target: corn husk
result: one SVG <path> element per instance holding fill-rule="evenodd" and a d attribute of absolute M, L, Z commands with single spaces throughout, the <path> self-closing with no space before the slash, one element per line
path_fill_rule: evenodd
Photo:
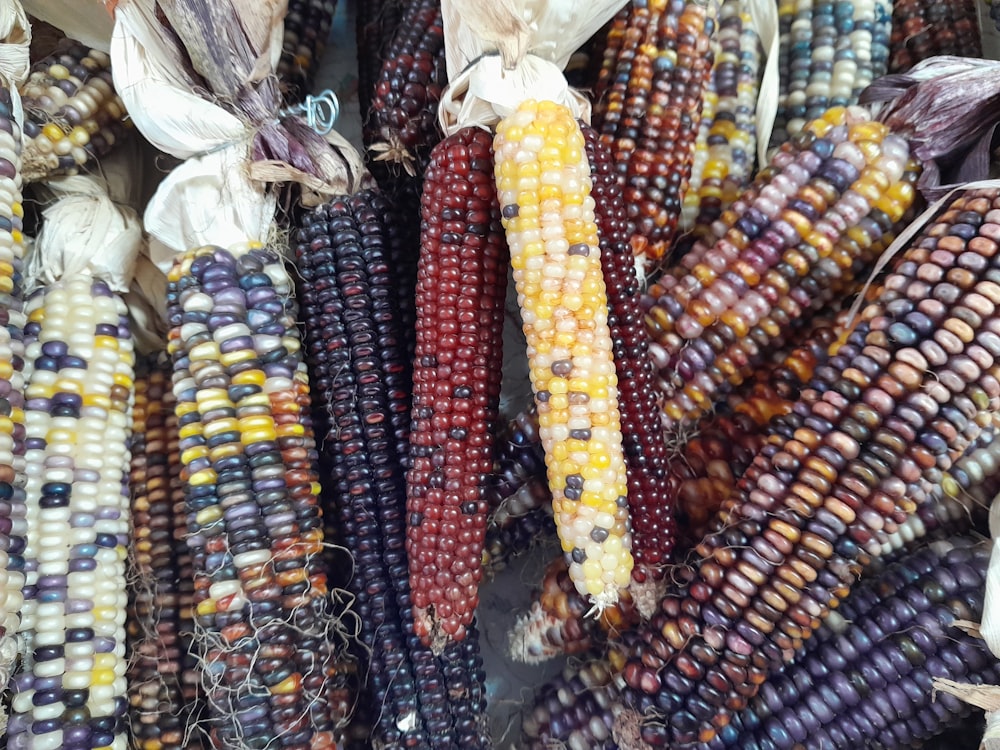
<path fill-rule="evenodd" d="M 596 0 L 592 4 L 567 0 L 442 0 L 442 10 L 449 84 L 439 105 L 439 121 L 447 136 L 466 126 L 478 126 L 490 130 L 505 116 L 514 111 L 526 99 L 550 100 L 565 105 L 580 119 L 589 123 L 591 112 L 589 99 L 569 86 L 562 72 L 574 51 L 596 32 L 625 4 L 625 0 Z"/>
<path fill-rule="evenodd" d="M 770 0 L 748 0 L 748 10 L 755 29 L 760 39 L 766 60 L 764 67 L 756 106 L 757 154 L 758 164 L 767 164 L 767 150 L 776 117 L 780 92 L 779 57 L 779 24 L 776 4 Z"/>
<path fill-rule="evenodd" d="M 244 0 L 125 0 L 117 5 L 111 52 L 115 82 L 138 130 L 156 147 L 185 161 L 166 177 L 147 206 L 143 222 L 152 238 L 150 257 L 165 271 L 177 253 L 208 244 L 230 246 L 249 241 L 264 242 L 271 236 L 281 183 L 298 183 L 303 204 L 316 205 L 327 195 L 353 192 L 364 174 L 360 156 L 343 141 L 336 148 L 308 127 L 302 118 L 281 113 L 281 95 L 274 72 L 281 52 L 286 0 L 249 3 Z"/>
<path fill-rule="evenodd" d="M 106 8 L 103 0 L 23 0 L 24 9 L 30 15 L 59 29 L 68 37 L 87 45 L 91 48 L 107 52 L 109 49 L 113 23 L 112 15 Z"/>

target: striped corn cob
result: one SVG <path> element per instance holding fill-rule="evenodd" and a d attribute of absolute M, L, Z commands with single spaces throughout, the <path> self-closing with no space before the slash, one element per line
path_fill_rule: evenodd
<path fill-rule="evenodd" d="M 492 465 L 494 433 L 498 416 L 503 345 L 502 340 L 508 257 L 493 180 L 492 136 L 480 128 L 466 128 L 445 139 L 432 152 L 424 182 L 417 294 L 416 354 L 414 359 L 410 465 L 407 475 L 407 544 L 416 632 L 428 644 L 441 639 L 462 639 L 478 605 L 487 510 L 484 485 Z"/>
<path fill-rule="evenodd" d="M 437 123 L 437 106 L 446 81 L 444 62 L 444 41 L 440 0 L 405 0 L 402 18 L 385 58 L 376 86 L 371 110 L 364 130 L 366 147 L 375 155 L 375 160 L 401 165 L 409 175 L 423 174 L 432 149 L 441 138 Z M 383 175 L 377 170 L 374 175 L 385 188 Z"/>
<path fill-rule="evenodd" d="M 864 0 L 860 2 L 831 3 L 820 0 L 780 0 L 778 7 L 780 41 L 779 54 L 780 89 L 777 112 L 771 137 L 771 146 L 776 147 L 801 131 L 807 121 L 820 117 L 827 108 L 856 104 L 860 93 L 875 79 L 885 74 L 888 65 L 892 12 L 890 0 Z"/>
<path fill-rule="evenodd" d="M 983 56 L 982 42 L 979 26 L 977 3 L 973 0 L 953 0 L 941 3 L 923 3 L 916 0 L 895 0 L 892 7 L 892 24 L 888 73 L 905 73 L 915 64 L 925 59 L 939 55 L 979 58 Z"/>
<path fill-rule="evenodd" d="M 194 728 L 199 716 L 199 697 L 192 693 L 197 681 L 192 681 L 193 661 L 189 658 L 193 625 L 189 601 L 183 601 L 182 573 L 190 573 L 190 556 L 186 548 L 183 506 L 175 514 L 181 467 L 169 363 L 165 357 L 146 357 L 137 365 L 130 482 L 136 580 L 131 583 L 131 600 L 127 627 L 132 657 L 127 674 L 131 709 L 131 733 L 138 750 L 202 748 L 201 736 Z"/>
<path fill-rule="evenodd" d="M 253 245 L 229 250 L 207 246 L 179 256 L 168 275 L 169 352 L 172 356 L 188 533 L 194 573 L 195 641 L 203 667 L 202 676 L 213 743 L 236 747 L 334 745 L 337 717 L 331 709 L 332 619 L 320 553 L 323 542 L 307 384 L 289 278 L 277 254 Z"/>
<path fill-rule="evenodd" d="M 619 590 L 629 582 L 632 565 L 626 470 L 623 455 L 612 340 L 607 321 L 608 305 L 600 264 L 600 249 L 584 138 L 568 110 L 553 103 L 528 100 L 498 125 L 495 143 L 497 187 L 527 343 L 531 381 L 537 407 L 556 522 L 564 552 L 570 559 L 570 575 L 581 594 L 589 596 L 598 609 L 616 602 Z"/>
<path fill-rule="evenodd" d="M 130 530 L 128 475 L 134 376 L 133 344 L 124 303 L 103 281 L 81 273 L 37 291 L 26 299 L 25 350 L 26 365 L 25 416 L 27 534 L 24 552 L 26 579 L 21 631 L 26 645 L 21 671 L 15 679 L 8 741 L 10 747 L 124 747 L 127 716 L 125 641 L 126 586 L 125 562 Z"/>
<path fill-rule="evenodd" d="M 845 290 L 878 248 L 883 235 L 896 227 L 914 201 L 918 167 L 908 160 L 908 144 L 857 108 L 834 108 L 780 150 L 743 196 L 719 219 L 725 228 L 714 230 L 723 236 L 710 247 L 698 242 L 682 260 L 682 266 L 650 288 L 644 300 L 647 324 L 656 343 L 651 349 L 666 398 L 664 406 L 665 426 L 672 430 L 706 413 L 722 392 L 739 383 L 772 351 L 777 337 L 786 336 L 832 298 L 835 289 Z"/>
<path fill-rule="evenodd" d="M 720 7 L 714 66 L 705 90 L 701 124 L 696 142 L 689 185 L 684 197 L 681 225 L 684 230 L 708 227 L 739 195 L 750 181 L 755 161 L 756 147 L 756 130 L 755 111 L 762 70 L 762 47 L 745 0 L 724 0 Z"/>
<path fill-rule="evenodd" d="M 310 93 L 315 75 L 329 35 L 333 17 L 336 9 L 336 0 L 289 0 L 287 11 L 284 21 L 284 35 L 281 55 L 275 70 L 280 79 L 283 97 L 287 102 L 299 102 Z"/>
<path fill-rule="evenodd" d="M 33 65 L 27 80 L 20 90 L 25 113 L 24 134 L 24 180 L 32 182 L 56 175 L 69 175 L 94 168 L 95 162 L 110 151 L 126 131 L 126 111 L 114 88 L 109 55 L 65 39 L 51 55 Z"/>
<path fill-rule="evenodd" d="M 23 210 L 21 191 L 21 131 L 13 116 L 11 92 L 0 83 L 0 318 L 3 322 L 0 332 L 0 467 L 0 496 L 4 497 L 0 509 L 0 686 L 6 687 L 15 664 L 18 650 L 15 635 L 19 628 L 25 573 L 24 549 L 27 530 L 24 485 L 25 480 L 24 347 L 23 332 L 26 320 L 22 303 Z"/>
<path fill-rule="evenodd" d="M 486 743 L 479 730 L 485 695 L 477 665 L 478 633 L 469 625 L 464 642 L 450 642 L 438 657 L 416 637 L 406 551 L 405 463 L 409 447 L 410 400 L 402 344 L 386 253 L 386 202 L 377 192 L 363 191 L 349 197 L 338 198 L 308 214 L 298 229 L 296 250 L 309 362 L 331 428 L 321 444 L 332 466 L 331 479 L 343 544 L 354 553 L 353 574 L 349 583 L 360 625 L 360 659 L 366 679 L 362 710 L 373 719 L 372 741 L 386 747 L 438 748 L 483 747 Z"/>
<path fill-rule="evenodd" d="M 906 456 L 922 433 L 947 442 L 947 435 L 966 431 L 966 409 L 994 409 L 1000 400 L 993 313 L 1000 291 L 995 281 L 1000 192 L 979 190 L 959 197 L 902 255 L 879 300 L 865 308 L 853 333 L 866 330 L 860 351 L 840 369 L 827 390 L 814 399 L 806 389 L 793 412 L 802 421 L 791 437 L 773 436 L 740 481 L 738 500 L 723 509 L 718 532 L 709 535 L 695 550 L 698 559 L 680 596 L 667 596 L 648 627 L 626 637 L 613 663 L 623 669 L 634 707 L 642 714 L 655 703 L 668 722 L 644 722 L 641 737 L 652 745 L 678 747 L 711 739 L 756 692 L 758 685 L 811 635 L 830 608 L 843 598 L 870 551 L 913 507 L 904 490 L 921 475 L 921 463 Z M 942 471 L 951 467 L 951 453 L 927 450 Z"/>
<path fill-rule="evenodd" d="M 608 50 L 595 95 L 594 126 L 612 153 L 620 174 L 625 178 L 624 196 L 628 212 L 628 230 L 634 252 L 656 262 L 669 250 L 680 214 L 682 198 L 689 178 L 701 113 L 703 92 L 712 69 L 711 40 L 715 21 L 705 4 L 680 0 L 646 0 L 632 4 L 623 30 L 622 16 L 618 17 L 609 35 Z"/>
<path fill-rule="evenodd" d="M 485 536 L 483 566 L 486 573 L 497 573 L 505 567 L 508 559 L 529 549 L 535 544 L 555 538 L 555 529 L 544 461 L 544 454 L 539 433 L 536 408 L 532 405 L 524 412 L 517 415 L 496 438 L 493 474 L 486 490 L 486 498 L 490 513 Z"/>
<path fill-rule="evenodd" d="M 958 546 L 970 543 L 960 536 L 956 541 L 916 547 L 880 570 L 873 565 L 838 613 L 830 614 L 808 646 L 797 654 L 794 664 L 764 683 L 758 696 L 711 741 L 696 745 L 703 750 L 720 750 L 725 747 L 760 748 L 822 747 L 832 749 L 858 747 L 911 747 L 968 716 L 969 709 L 934 694 L 929 683 L 932 676 L 958 674 L 974 682 L 996 679 L 997 668 L 980 643 L 950 625 L 957 617 L 975 619 L 982 606 L 980 590 L 987 563 L 981 549 Z M 605 750 L 641 746 L 637 728 L 623 710 L 624 681 L 603 661 L 596 660 L 567 668 L 562 675 L 541 689 L 523 724 L 525 746 L 537 750 L 557 745 L 578 750 Z"/>
<path fill-rule="evenodd" d="M 355 9 L 356 17 L 356 41 L 358 64 L 358 93 L 362 117 L 366 118 L 371 109 L 373 94 L 384 60 L 386 52 L 400 25 L 403 9 L 403 0 L 372 0 L 371 2 L 359 3 Z"/>
<path fill-rule="evenodd" d="M 649 337 L 643 325 L 639 286 L 625 224 L 626 212 L 610 152 L 599 140 L 597 132 L 588 126 L 581 125 L 592 178 L 592 193 L 600 238 L 601 264 L 609 304 L 608 317 L 618 384 L 629 508 L 633 531 L 634 578 L 641 582 L 648 575 L 659 576 L 672 554 L 676 529 L 667 484 L 668 479 L 667 450 L 658 422 L 658 398 L 649 351 Z"/>

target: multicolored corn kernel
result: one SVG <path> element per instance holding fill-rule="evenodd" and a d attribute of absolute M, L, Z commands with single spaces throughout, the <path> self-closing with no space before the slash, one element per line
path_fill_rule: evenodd
<path fill-rule="evenodd" d="M 705 231 L 740 194 L 750 181 L 754 169 L 756 149 L 756 123 L 755 114 L 762 70 L 763 53 L 759 36 L 745 0 L 724 0 L 720 7 L 713 70 L 705 89 L 701 122 L 696 142 L 689 184 L 685 194 L 680 227 L 685 230 Z"/>
<path fill-rule="evenodd" d="M 639 284 L 626 228 L 626 211 L 611 155 L 593 128 L 581 124 L 592 178 L 592 193 L 600 238 L 601 264 L 609 303 L 608 320 L 618 383 L 624 453 L 628 484 L 628 500 L 633 532 L 634 579 L 641 581 L 650 575 L 658 577 L 671 558 L 676 530 L 667 484 L 669 471 L 666 444 L 658 424 L 659 400 L 649 353 L 649 336 L 643 324 Z"/>
<path fill-rule="evenodd" d="M 774 350 L 775 344 L 826 304 L 837 285 L 853 278 L 885 232 L 902 220 L 915 197 L 916 165 L 910 162 L 908 144 L 862 110 L 837 108 L 811 123 L 803 133 L 778 152 L 741 199 L 720 217 L 715 244 L 697 242 L 675 271 L 662 277 L 645 295 L 646 322 L 655 342 L 651 349 L 666 399 L 663 408 L 665 428 L 676 429 L 708 412 L 723 393 L 740 382 Z"/>
<path fill-rule="evenodd" d="M 133 529 L 132 563 L 136 576 L 130 584 L 130 605 L 126 625 L 132 658 L 126 675 L 129 687 L 131 734 L 139 750 L 194 750 L 202 747 L 202 735 L 194 728 L 199 716 L 199 699 L 196 693 L 192 696 L 185 672 L 193 666 L 189 657 L 193 624 L 190 614 L 190 602 L 182 602 L 182 574 L 190 574 L 190 564 L 184 538 L 186 532 L 183 508 L 176 514 L 174 505 L 179 485 L 181 467 L 169 361 L 163 356 L 144 357 L 137 365 L 129 480 Z"/>
<path fill-rule="evenodd" d="M 195 642 L 199 655 L 212 742 L 221 744 L 334 746 L 337 717 L 331 707 L 334 617 L 328 596 L 325 572 L 320 567 L 323 537 L 308 396 L 290 279 L 277 253 L 253 245 L 229 249 L 202 247 L 178 257 L 168 275 L 169 350 L 172 360 L 188 531 L 194 576 Z"/>
<path fill-rule="evenodd" d="M 134 350 L 125 304 L 104 282 L 83 272 L 34 292 L 25 302 L 25 396 L 26 526 L 24 603 L 20 631 L 25 647 L 20 674 L 16 675 L 8 731 L 9 747 L 124 748 L 128 701 L 126 690 L 126 561 L 131 529 L 128 484 L 134 388 Z"/>
<path fill-rule="evenodd" d="M 330 429 L 320 444 L 330 464 L 335 513 L 340 523 L 339 541 L 354 553 L 353 573 L 348 586 L 355 598 L 352 609 L 361 625 L 357 656 L 364 681 L 360 712 L 372 720 L 374 741 L 389 746 L 428 748 L 484 747 L 486 741 L 477 735 L 485 693 L 476 659 L 478 634 L 470 625 L 462 642 L 452 642 L 436 657 L 415 633 L 406 548 L 405 472 L 410 441 L 410 388 L 386 248 L 386 201 L 374 190 L 336 199 L 304 216 L 295 239 L 308 358 L 315 386 L 325 406 Z"/>
<path fill-rule="evenodd" d="M 376 86 L 371 108 L 364 130 L 366 146 L 375 161 L 385 161 L 396 167 L 395 174 L 405 170 L 410 175 L 422 175 L 432 150 L 441 137 L 437 123 L 437 106 L 447 81 L 444 60 L 444 39 L 440 0 L 404 0 L 404 10 L 396 35 L 388 49 Z"/>
<path fill-rule="evenodd" d="M 15 636 L 19 628 L 25 573 L 24 551 L 26 534 L 25 478 L 24 347 L 23 331 L 26 321 L 22 300 L 23 212 L 21 188 L 21 131 L 13 117 L 11 92 L 0 84 L 0 320 L 4 321 L 0 329 L 0 494 L 5 500 L 0 509 L 0 645 L 0 684 L 6 685 L 14 667 L 18 649 Z"/>
<path fill-rule="evenodd" d="M 779 72 L 780 88 L 777 113 L 771 137 L 771 146 L 776 147 L 801 131 L 807 121 L 820 117 L 827 108 L 856 104 L 860 93 L 874 80 L 885 74 L 888 66 L 892 13 L 892 4 L 887 0 L 830 3 L 823 0 L 781 0 L 778 5 L 779 25 Z"/>
<path fill-rule="evenodd" d="M 643 722 L 642 739 L 654 746 L 679 747 L 711 739 L 755 693 L 758 685 L 808 639 L 828 610 L 844 597 L 871 551 L 915 508 L 904 490 L 930 464 L 948 470 L 954 457 L 927 446 L 926 440 L 943 441 L 955 430 L 964 431 L 965 409 L 991 408 L 1000 401 L 1000 351 L 989 330 L 1000 291 L 997 285 L 1000 192 L 972 190 L 954 201 L 902 254 L 877 301 L 865 307 L 851 335 L 861 336 L 856 354 L 837 366 L 830 383 L 817 398 L 806 389 L 791 413 L 802 422 L 792 435 L 774 435 L 744 474 L 736 501 L 724 506 L 715 531 L 696 547 L 689 580 L 680 593 L 667 595 L 647 627 L 625 635 L 612 663 L 623 669 L 633 703 L 641 714 L 654 703 L 669 720 Z M 911 453 L 920 434 L 924 455 Z"/>
<path fill-rule="evenodd" d="M 608 302 L 601 268 L 599 239 L 584 139 L 569 110 L 554 103 L 528 100 L 499 124 L 494 144 L 497 187 L 528 348 L 529 365 L 557 527 L 577 589 L 600 609 L 613 604 L 630 577 L 632 565 L 626 467 L 624 460 L 612 339 L 608 323 Z"/>
<path fill-rule="evenodd" d="M 313 80 L 327 41 L 336 7 L 336 0 L 289 0 L 284 23 L 284 34 L 281 54 L 275 71 L 280 78 L 283 97 L 286 102 L 299 102 L 311 91 Z"/>
<path fill-rule="evenodd" d="M 973 0 L 954 0 L 943 3 L 926 3 L 919 0 L 895 0 L 892 7 L 892 27 L 890 43 L 889 73 L 905 73 L 917 63 L 932 56 L 945 55 L 975 58 L 981 58 L 983 54 L 977 3 Z"/>
<path fill-rule="evenodd" d="M 620 174 L 625 178 L 624 196 L 627 209 L 628 230 L 634 253 L 655 263 L 670 249 L 681 211 L 681 202 L 690 174 L 701 113 L 704 89 L 712 68 L 711 38 L 716 24 L 708 6 L 691 0 L 655 0 L 632 4 L 623 27 L 619 18 L 613 25 L 595 98 L 594 127 L 611 151 Z"/>
<path fill-rule="evenodd" d="M 82 170 L 93 168 L 97 160 L 109 152 L 127 130 L 127 112 L 115 90 L 108 55 L 66 39 L 51 55 L 33 65 L 27 80 L 20 89 L 25 114 L 24 131 L 23 174 L 25 181 L 34 182 L 51 176 L 76 174 Z"/>
<path fill-rule="evenodd" d="M 498 417 L 503 346 L 503 327 L 508 257 L 493 178 L 492 136 L 479 128 L 466 128 L 443 140 L 432 152 L 424 181 L 417 293 L 416 349 L 413 373 L 413 404 L 407 484 L 407 544 L 416 632 L 427 644 L 444 639 L 462 639 L 478 605 L 487 510 L 485 483 L 492 467 L 494 434 Z"/>

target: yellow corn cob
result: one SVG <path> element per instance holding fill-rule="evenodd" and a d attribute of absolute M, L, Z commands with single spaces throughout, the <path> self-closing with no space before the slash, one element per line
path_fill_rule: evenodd
<path fill-rule="evenodd" d="M 628 583 L 632 566 L 631 539 L 615 368 L 607 319 L 607 298 L 602 273 L 589 166 L 581 130 L 569 110 L 552 102 L 528 100 L 498 125 L 495 143 L 497 187 L 528 348 L 529 363 L 556 522 L 575 586 L 600 610 L 618 600 L 618 590 Z"/>

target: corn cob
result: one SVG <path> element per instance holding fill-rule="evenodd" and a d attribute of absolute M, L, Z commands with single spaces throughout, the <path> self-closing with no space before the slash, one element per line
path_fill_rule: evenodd
<path fill-rule="evenodd" d="M 13 116 L 11 92 L 0 83 L 0 223 L 0 318 L 3 322 L 0 332 L 0 465 L 0 541 L 0 685 L 6 687 L 15 663 L 18 651 L 15 635 L 19 627 L 25 576 L 24 548 L 26 535 L 24 413 L 24 351 L 23 330 L 26 321 L 22 306 L 23 209 L 21 191 L 21 131 Z M 0 712 L 0 729 L 5 712 Z"/>
<path fill-rule="evenodd" d="M 599 141 L 598 133 L 587 125 L 581 125 L 593 182 L 592 193 L 600 237 L 601 265 L 609 302 L 608 319 L 618 384 L 629 507 L 633 531 L 634 577 L 641 582 L 648 575 L 658 576 L 671 557 L 676 531 L 672 505 L 667 489 L 668 474 L 667 449 L 657 420 L 658 400 L 649 352 L 649 338 L 642 322 L 642 311 L 639 305 L 640 289 L 625 227 L 625 210 L 610 153 Z"/>
<path fill-rule="evenodd" d="M 628 229 L 634 253 L 656 262 L 670 248 L 680 214 L 682 197 L 690 175 L 696 136 L 701 115 L 703 91 L 712 69 L 711 40 L 715 21 L 706 5 L 682 0 L 655 0 L 633 3 L 623 36 L 620 20 L 616 20 L 596 95 L 593 125 L 611 151 L 620 174 L 625 178 L 624 196 L 628 212 Z M 609 53 L 617 48 L 616 58 Z"/>
<path fill-rule="evenodd" d="M 364 132 L 366 146 L 375 156 L 375 160 L 401 164 L 409 175 L 423 174 L 432 149 L 441 138 L 437 123 L 437 106 L 443 89 L 447 82 L 444 64 L 444 41 L 440 0 L 405 0 L 403 15 L 396 35 L 389 48 L 376 85 L 372 106 Z M 393 173 L 376 171 L 374 175 L 385 188 L 383 174 L 391 179 Z"/>
<path fill-rule="evenodd" d="M 24 126 L 24 180 L 32 182 L 56 175 L 70 175 L 93 168 L 96 161 L 109 152 L 126 131 L 126 110 L 115 90 L 107 54 L 66 40 L 48 57 L 34 64 L 27 80 L 21 88 L 22 101 L 26 116 Z"/>
<path fill-rule="evenodd" d="M 536 544 L 554 540 L 556 536 L 551 504 L 551 495 L 547 483 L 543 451 L 538 430 L 537 413 L 533 405 L 518 415 L 496 436 L 494 467 L 485 494 L 490 513 L 486 530 L 483 555 L 484 573 L 494 574 L 505 568 L 509 559 L 529 549 Z"/>
<path fill-rule="evenodd" d="M 739 195 L 750 180 L 755 162 L 756 146 L 755 109 L 760 82 L 762 52 L 760 40 L 744 0 L 724 0 L 719 9 L 719 29 L 712 73 L 706 86 L 701 122 L 693 156 L 691 176 L 684 200 L 681 222 L 682 229 L 688 230 L 708 227 Z"/>
<path fill-rule="evenodd" d="M 724 509 L 719 532 L 710 535 L 694 550 L 699 559 L 682 596 L 667 597 L 648 627 L 626 640 L 614 661 L 622 669 L 640 713 L 653 702 L 670 717 L 669 725 L 645 723 L 641 737 L 654 746 L 676 747 L 708 740 L 753 696 L 760 682 L 814 631 L 823 615 L 845 595 L 872 538 L 893 531 L 893 522 L 914 508 L 898 490 L 919 477 L 920 465 L 902 460 L 908 446 L 921 431 L 931 430 L 944 440 L 965 399 L 984 410 L 1000 400 L 1000 386 L 991 335 L 993 299 L 1000 299 L 994 280 L 1000 200 L 996 191 L 970 192 L 954 202 L 906 252 L 885 284 L 887 294 L 864 310 L 860 321 L 868 327 L 863 347 L 820 399 L 803 399 L 802 425 L 790 440 L 776 435 L 756 458 L 740 483 L 739 501 Z M 951 457 L 946 453 L 936 457 L 941 470 L 949 469 Z M 885 484 L 894 475 L 898 481 L 893 488 Z"/>
<path fill-rule="evenodd" d="M 600 250 L 584 138 L 568 110 L 553 103 L 528 100 L 498 125 L 495 143 L 497 187 L 528 348 L 529 365 L 557 527 L 565 554 L 571 559 L 570 573 L 580 593 L 589 597 L 599 609 L 616 602 L 619 590 L 628 583 L 632 566 L 626 471 L 624 462 L 611 338 L 607 322 L 608 303 L 600 266 Z"/>
<path fill-rule="evenodd" d="M 196 641 L 204 667 L 202 674 L 213 742 L 240 747 L 262 747 L 274 742 L 290 746 L 333 746 L 336 717 L 330 709 L 331 621 L 325 573 L 320 569 L 322 537 L 311 423 L 304 409 L 306 383 L 289 279 L 276 253 L 252 246 L 225 250 L 211 246 L 186 253 L 175 262 L 168 276 L 168 315 L 172 326 L 167 344 L 175 367 L 173 376 L 187 506 L 188 541 L 193 561 Z"/>
<path fill-rule="evenodd" d="M 470 625 L 463 643 L 450 642 L 439 657 L 421 643 L 415 632 L 405 544 L 406 522 L 404 465 L 409 448 L 409 389 L 385 246 L 386 203 L 378 193 L 363 191 L 350 197 L 338 198 L 308 214 L 298 231 L 296 251 L 310 365 L 331 425 L 323 445 L 331 464 L 336 512 L 340 520 L 342 541 L 356 555 L 349 587 L 356 598 L 354 608 L 361 624 L 359 660 L 367 666 L 365 705 L 375 724 L 372 736 L 377 744 L 418 748 L 482 747 L 486 741 L 478 735 L 484 693 L 474 657 L 479 635 Z"/>
<path fill-rule="evenodd" d="M 972 0 L 954 0 L 944 3 L 922 3 L 915 0 L 898 0 L 893 3 L 890 47 L 891 53 L 888 66 L 889 73 L 905 73 L 916 63 L 933 56 L 940 55 L 981 58 L 983 54 L 976 2 Z"/>
<path fill-rule="evenodd" d="M 775 337 L 787 334 L 827 301 L 834 288 L 843 288 L 854 278 L 881 238 L 902 219 L 915 198 L 916 165 L 908 161 L 907 143 L 859 110 L 838 108 L 811 122 L 806 131 L 778 153 L 741 200 L 720 219 L 729 229 L 710 249 L 696 244 L 675 274 L 664 276 L 644 297 L 647 324 L 656 343 L 651 348 L 665 394 L 665 425 L 671 430 L 707 412 L 722 391 L 741 382 L 774 345 Z"/>
<path fill-rule="evenodd" d="M 177 514 L 173 513 L 180 476 L 180 456 L 177 447 L 177 420 L 173 410 L 169 363 L 150 356 L 137 365 L 130 478 L 135 564 L 138 582 L 133 584 L 127 626 L 132 658 L 127 675 L 131 708 L 131 732 L 139 750 L 201 748 L 201 735 L 193 730 L 198 717 L 198 695 L 190 695 L 192 662 L 188 657 L 191 646 L 190 602 L 182 602 L 181 573 L 190 563 L 184 539 L 183 506 Z"/>
<path fill-rule="evenodd" d="M 126 707 L 125 613 L 126 605 L 125 559 L 130 529 L 127 483 L 134 373 L 133 345 L 124 302 L 103 282 L 83 273 L 34 292 L 26 301 L 25 350 L 27 381 L 25 396 L 26 497 L 25 594 L 21 628 L 26 647 L 21 673 L 15 678 L 9 734 L 9 747 L 125 747 Z"/>
<path fill-rule="evenodd" d="M 432 152 L 425 178 L 422 203 L 421 250 L 418 272 L 416 346 L 409 470 L 407 476 L 407 549 L 417 634 L 428 644 L 440 638 L 461 640 L 477 608 L 486 518 L 485 480 L 492 466 L 493 434 L 498 419 L 507 256 L 493 179 L 492 136 L 478 128 L 466 128 L 443 140 Z"/>
<path fill-rule="evenodd" d="M 607 47 L 611 30 L 615 21 L 612 19 L 599 30 L 579 48 L 575 51 L 564 69 L 564 74 L 570 86 L 583 91 L 593 91 L 597 83 L 607 51 Z"/>
<path fill-rule="evenodd" d="M 892 11 L 890 0 L 869 0 L 865 2 L 833 4 L 816 0 L 781 0 L 778 5 L 780 37 L 779 70 L 781 88 L 778 98 L 778 107 L 770 144 L 775 148 L 801 131 L 806 122 L 820 116 L 828 108 L 856 104 L 861 92 L 875 79 L 885 74 L 888 66 Z"/>
<path fill-rule="evenodd" d="M 358 93 L 362 118 L 366 118 L 371 109 L 373 94 L 387 50 L 399 27 L 403 10 L 402 0 L 375 0 L 371 2 L 359 3 L 355 9 L 358 68 Z"/>
<path fill-rule="evenodd" d="M 282 95 L 286 102 L 299 102 L 311 91 L 313 82 L 330 30 L 336 7 L 336 0 L 290 0 L 284 22 L 284 35 L 281 55 L 275 71 L 281 80 Z"/>
<path fill-rule="evenodd" d="M 968 715 L 969 710 L 948 699 L 942 704 L 930 688 L 930 676 L 953 670 L 975 683 L 996 678 L 997 670 L 980 643 L 950 626 L 956 617 L 975 617 L 981 609 L 980 587 L 987 565 L 981 549 L 945 546 L 921 546 L 879 570 L 873 565 L 837 614 L 832 612 L 808 646 L 797 654 L 795 668 L 769 678 L 747 708 L 709 742 L 696 745 L 703 750 L 720 750 L 725 747 L 756 748 L 813 747 L 911 747 Z M 577 750 L 597 750 L 638 746 L 637 727 L 629 722 L 623 707 L 624 682 L 605 661 L 594 660 L 568 669 L 541 690 L 523 724 L 526 747 L 538 750 L 556 745 Z M 960 537 L 955 543 L 969 544 Z"/>

